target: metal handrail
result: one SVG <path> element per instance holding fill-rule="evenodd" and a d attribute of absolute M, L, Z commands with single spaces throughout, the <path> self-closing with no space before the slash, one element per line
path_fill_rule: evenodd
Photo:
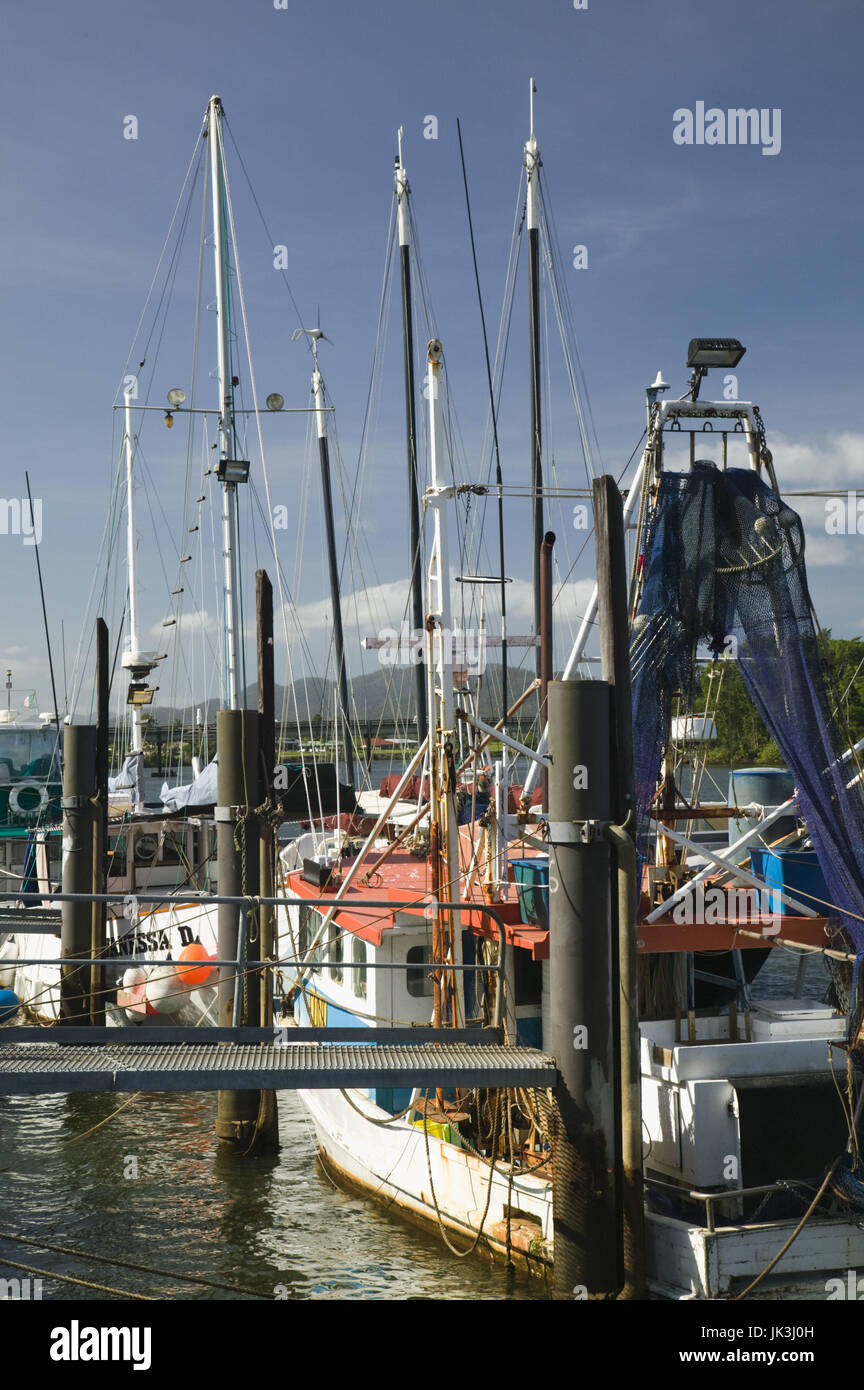
<path fill-rule="evenodd" d="M 714 1233 L 716 1229 L 715 1203 L 732 1198 L 740 1198 L 776 1192 L 788 1191 L 789 1182 L 781 1182 L 745 1188 L 731 1188 L 713 1192 L 705 1192 L 698 1190 L 685 1190 L 674 1183 L 646 1176 L 646 1185 L 665 1188 L 682 1198 L 704 1203 L 706 1208 L 706 1223 L 709 1233 Z"/>
<path fill-rule="evenodd" d="M 505 925 L 499 911 L 487 904 L 414 899 L 404 902 L 390 900 L 364 899 L 359 903 L 336 899 L 331 895 L 323 898 L 299 897 L 266 897 L 258 895 L 225 895 L 133 893 L 115 893 L 41 894 L 53 902 L 116 902 L 131 898 L 143 903 L 169 903 L 174 906 L 237 905 L 244 919 L 250 909 L 259 906 L 308 906 L 334 908 L 337 915 L 340 910 L 387 909 L 394 912 L 433 910 L 474 911 L 490 917 L 498 929 L 498 960 L 493 964 L 468 965 L 445 962 L 429 962 L 430 967 L 458 971 L 487 971 L 496 975 L 497 981 L 492 1027 L 498 1029 L 502 1027 L 504 973 Z M 95 959 L 75 956 L 60 958 L 21 958 L 15 964 L 28 965 L 56 965 L 72 967 L 112 964 L 165 964 L 161 960 L 149 961 L 141 955 L 132 957 L 103 956 Z M 366 962 L 368 968 L 417 969 L 406 962 Z M 260 969 L 284 965 L 303 965 L 309 962 L 260 961 Z M 20 901 L 22 894 L 0 891 L 0 903 Z M 208 962 L 213 965 L 238 967 L 238 960 Z M 244 933 L 240 932 L 238 943 L 242 942 Z"/>

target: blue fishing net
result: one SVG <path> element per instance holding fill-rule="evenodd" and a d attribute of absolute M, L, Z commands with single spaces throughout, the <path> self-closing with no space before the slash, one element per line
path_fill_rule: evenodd
<path fill-rule="evenodd" d="M 663 473 L 647 529 L 642 593 L 634 621 L 631 649 L 638 846 L 644 856 L 650 836 L 648 817 L 655 794 L 675 696 L 688 708 L 696 685 L 696 646 L 704 642 L 717 657 L 729 650 L 729 637 L 736 643 L 739 671 L 752 701 L 794 776 L 799 804 L 828 887 L 831 907 L 813 903 L 815 910 L 842 919 L 857 949 L 864 949 L 864 797 L 857 758 L 845 756 L 849 740 L 838 724 L 811 609 L 804 562 L 804 536 L 800 518 L 753 470 L 719 470 L 713 463 L 697 462 L 688 474 Z"/>

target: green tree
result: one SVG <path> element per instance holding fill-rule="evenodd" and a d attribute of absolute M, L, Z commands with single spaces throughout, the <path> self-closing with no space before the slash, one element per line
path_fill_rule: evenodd
<path fill-rule="evenodd" d="M 729 661 L 703 668 L 694 703 L 694 712 L 715 714 L 718 736 L 710 751 L 710 763 L 732 766 L 771 765 L 782 761 L 782 757 L 751 701 L 735 663 Z M 820 645 L 831 713 L 841 727 L 841 742 L 856 741 L 864 735 L 864 641 L 858 637 L 847 639 L 834 638 L 827 629 L 821 634 Z"/>

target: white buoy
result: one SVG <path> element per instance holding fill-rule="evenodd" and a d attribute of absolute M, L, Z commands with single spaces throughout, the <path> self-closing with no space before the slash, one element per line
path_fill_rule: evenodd
<path fill-rule="evenodd" d="M 18 947 L 16 942 L 6 941 L 0 949 L 0 988 L 7 989 L 14 988 L 15 979 L 17 967 Z"/>
<path fill-rule="evenodd" d="M 178 977 L 173 962 L 163 967 L 158 967 L 151 972 L 147 980 L 146 989 L 146 998 L 149 1005 L 158 1013 L 170 1014 L 178 1011 L 183 1005 L 187 996 Z"/>

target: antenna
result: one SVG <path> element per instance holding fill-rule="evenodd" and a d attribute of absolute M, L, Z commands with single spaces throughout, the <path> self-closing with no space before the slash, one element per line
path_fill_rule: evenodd
<path fill-rule="evenodd" d="M 537 88 L 535 81 L 532 76 L 529 80 L 530 85 L 529 90 L 530 126 L 530 138 L 534 139 L 534 98 Z"/>

